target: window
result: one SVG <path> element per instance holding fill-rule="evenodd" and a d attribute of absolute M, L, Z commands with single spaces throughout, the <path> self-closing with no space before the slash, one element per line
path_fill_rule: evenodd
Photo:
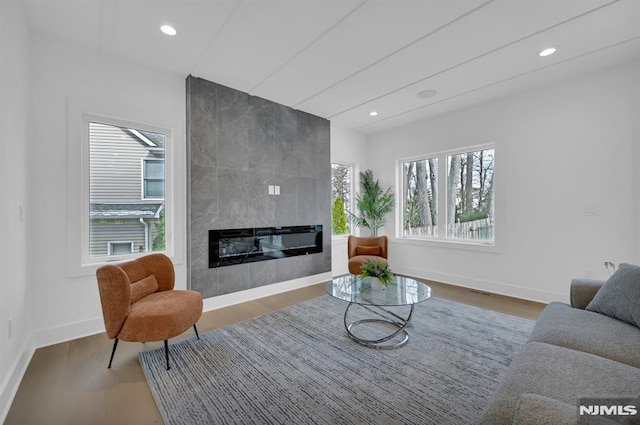
<path fill-rule="evenodd" d="M 403 162 L 404 194 L 403 234 L 407 236 L 438 237 L 438 205 L 437 198 L 438 190 L 437 186 L 438 158 L 430 158 L 407 162 Z"/>
<path fill-rule="evenodd" d="M 164 195 L 164 160 L 152 159 L 143 159 L 143 199 L 163 199 Z"/>
<path fill-rule="evenodd" d="M 494 207 L 494 147 L 482 147 L 476 149 L 453 153 L 427 156 L 423 158 L 401 161 L 402 187 L 401 221 L 402 225 L 401 235 L 405 237 L 432 239 L 436 240 L 440 239 L 493 244 L 495 220 Z"/>
<path fill-rule="evenodd" d="M 348 216 L 349 212 L 352 208 L 352 180 L 353 168 L 350 164 L 332 163 L 331 177 L 332 187 L 332 235 L 343 235 L 351 233 L 348 223 Z"/>
<path fill-rule="evenodd" d="M 448 173 L 447 180 L 447 237 L 451 239 L 493 241 L 494 237 L 494 149 L 484 149 L 447 156 Z"/>
<path fill-rule="evenodd" d="M 160 131 L 147 129 L 140 126 L 100 117 L 85 117 L 88 134 L 89 153 L 88 216 L 88 257 L 95 261 L 99 261 L 101 257 L 142 253 L 165 250 L 165 154 L 166 134 Z"/>
<path fill-rule="evenodd" d="M 108 255 L 131 254 L 133 251 L 133 241 L 123 242 L 114 242 L 110 241 L 108 244 Z"/>

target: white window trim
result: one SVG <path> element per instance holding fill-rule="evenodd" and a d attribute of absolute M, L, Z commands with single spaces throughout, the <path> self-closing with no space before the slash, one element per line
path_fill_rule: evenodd
<path fill-rule="evenodd" d="M 145 182 L 146 180 L 145 175 L 146 165 L 145 167 L 146 162 L 162 162 L 166 165 L 165 159 L 157 158 L 141 158 L 141 200 L 149 200 L 154 201 L 164 200 L 164 197 L 147 197 L 145 191 L 145 186 L 146 188 Z M 166 167 L 165 170 L 165 180 L 164 178 L 165 186 L 165 192 L 166 190 Z M 166 147 L 166 142 L 165 145 Z"/>
<path fill-rule="evenodd" d="M 126 102 L 106 102 L 93 99 L 68 99 L 67 104 L 67 243 L 67 273 L 69 277 L 94 276 L 98 267 L 109 262 L 127 260 L 139 257 L 146 254 L 119 255 L 108 257 L 89 257 L 89 170 L 88 121 L 84 117 L 91 117 L 95 120 L 107 119 L 117 125 L 164 133 L 167 138 L 165 145 L 165 227 L 166 249 L 164 253 L 169 256 L 176 265 L 183 264 L 186 246 L 184 232 L 174 232 L 186 223 L 186 192 L 180 189 L 186 186 L 186 148 L 184 142 L 184 122 L 167 113 L 158 115 L 158 111 L 131 108 Z M 154 124 L 159 119 L 163 124 Z M 130 119 L 122 119 L 123 115 Z"/>
<path fill-rule="evenodd" d="M 359 173 L 357 165 L 353 163 L 345 161 L 337 160 L 332 160 L 330 164 L 336 164 L 349 167 L 351 172 L 350 193 L 350 205 L 346 208 L 353 213 L 355 206 L 355 198 L 356 192 L 355 192 L 359 178 Z M 346 234 L 338 235 L 334 235 L 332 232 L 332 228 L 330 228 L 332 239 L 338 240 L 343 239 L 347 239 L 351 235 L 355 236 L 359 235 L 359 229 L 352 225 L 349 221 L 349 217 L 347 217 L 348 222 L 350 227 L 350 233 Z M 333 198 L 331 201 L 331 205 L 333 205 Z"/>
<path fill-rule="evenodd" d="M 407 162 L 426 159 L 438 158 L 438 182 L 446 182 L 448 167 L 447 160 L 448 156 L 486 149 L 494 149 L 494 165 L 496 160 L 495 143 L 486 143 L 448 150 L 402 158 L 396 161 L 396 192 L 399 196 L 399 202 L 396 202 L 395 217 L 396 224 L 394 241 L 398 243 L 404 243 L 448 248 L 490 252 L 502 252 L 499 242 L 499 232 L 497 226 L 494 230 L 494 240 L 490 242 L 454 239 L 447 238 L 446 220 L 447 212 L 447 195 L 446 190 L 441 190 L 440 183 L 438 185 L 438 204 L 444 206 L 438 214 L 446 218 L 438 221 L 438 237 L 426 237 L 404 236 L 403 231 L 404 192 L 403 183 L 403 164 Z M 497 195 L 495 201 L 495 215 L 499 217 L 499 198 Z M 496 217 L 496 223 L 500 221 Z"/>

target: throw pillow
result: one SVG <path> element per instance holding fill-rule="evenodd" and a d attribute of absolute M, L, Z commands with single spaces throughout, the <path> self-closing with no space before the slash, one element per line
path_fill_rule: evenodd
<path fill-rule="evenodd" d="M 573 404 L 569 404 L 541 395 L 530 393 L 524 393 L 521 396 L 516 407 L 515 416 L 512 425 L 576 425 L 576 406 Z"/>
<path fill-rule="evenodd" d="M 158 289 L 158 284 L 155 275 L 151 275 L 134 283 L 130 284 L 131 298 L 131 303 L 134 303 L 144 297 L 151 294 L 156 292 Z"/>
<path fill-rule="evenodd" d="M 598 291 L 590 303 L 587 305 L 586 310 L 597 312 L 631 324 L 640 327 L 640 266 L 623 263 L 616 271 Z"/>
<path fill-rule="evenodd" d="M 379 246 L 357 246 L 356 249 L 356 255 L 366 255 L 377 256 L 381 256 L 381 247 Z"/>

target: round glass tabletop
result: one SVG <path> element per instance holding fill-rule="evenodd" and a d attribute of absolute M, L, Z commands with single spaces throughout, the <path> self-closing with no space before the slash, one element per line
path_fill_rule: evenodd
<path fill-rule="evenodd" d="M 334 297 L 344 301 L 364 305 L 387 306 L 400 306 L 417 304 L 431 298 L 431 288 L 427 285 L 414 279 L 402 276 L 394 276 L 394 281 L 385 286 L 376 279 L 369 277 L 362 277 L 358 275 L 346 275 L 338 277 L 327 283 L 326 288 L 327 292 Z"/>

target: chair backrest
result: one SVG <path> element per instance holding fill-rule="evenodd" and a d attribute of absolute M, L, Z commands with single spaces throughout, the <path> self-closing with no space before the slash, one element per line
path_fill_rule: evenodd
<path fill-rule="evenodd" d="M 381 252 L 379 256 L 388 259 L 388 240 L 386 236 L 374 237 L 358 237 L 349 235 L 348 240 L 348 258 L 351 258 L 357 255 L 357 247 L 381 247 Z"/>
<path fill-rule="evenodd" d="M 99 267 L 96 272 L 106 332 L 109 338 L 115 338 L 120 331 L 128 315 L 131 303 L 131 285 L 153 275 L 157 284 L 157 292 L 171 290 L 175 287 L 175 272 L 171 260 L 163 254 L 157 253 L 119 264 L 110 264 Z"/>
<path fill-rule="evenodd" d="M 134 283 L 154 274 L 158 284 L 158 291 L 173 290 L 175 282 L 175 273 L 173 264 L 169 258 L 165 255 L 160 253 L 154 253 L 119 265 L 129 277 L 130 283 Z"/>

